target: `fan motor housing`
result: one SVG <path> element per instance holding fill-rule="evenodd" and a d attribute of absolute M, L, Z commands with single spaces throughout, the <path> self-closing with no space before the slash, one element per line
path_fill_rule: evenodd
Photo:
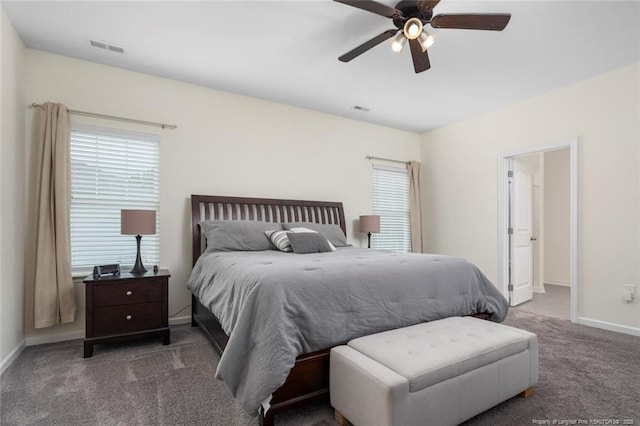
<path fill-rule="evenodd" d="M 433 15 L 433 11 L 430 11 L 426 14 L 422 13 L 418 8 L 416 0 L 402 0 L 394 7 L 402 12 L 402 16 L 395 16 L 392 18 L 394 25 L 401 30 L 404 26 L 407 20 L 415 17 L 419 19 L 424 23 L 428 23 Z"/>

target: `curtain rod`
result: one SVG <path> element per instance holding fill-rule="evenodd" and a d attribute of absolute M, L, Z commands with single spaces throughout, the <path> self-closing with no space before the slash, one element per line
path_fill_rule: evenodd
<path fill-rule="evenodd" d="M 365 159 L 372 160 L 378 160 L 391 162 L 405 164 L 409 164 L 409 162 L 408 161 L 404 161 L 392 159 L 385 158 L 372 156 L 366 156 Z"/>
<path fill-rule="evenodd" d="M 173 130 L 177 128 L 177 126 L 163 123 L 153 122 L 147 121 L 114 116 L 96 113 L 74 110 L 69 109 L 68 112 L 72 114 L 104 119 L 127 122 L 137 124 L 159 127 L 163 129 L 168 129 Z M 29 106 L 32 108 L 42 108 L 44 105 L 33 103 Z"/>

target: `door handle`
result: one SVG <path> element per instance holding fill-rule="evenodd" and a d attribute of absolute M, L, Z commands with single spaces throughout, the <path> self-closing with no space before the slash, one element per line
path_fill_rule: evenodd
<path fill-rule="evenodd" d="M 535 237 L 530 237 L 530 241 L 537 241 L 537 238 Z"/>

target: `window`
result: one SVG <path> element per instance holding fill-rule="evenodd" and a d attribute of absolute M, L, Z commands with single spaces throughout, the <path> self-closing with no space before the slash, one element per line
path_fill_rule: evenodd
<path fill-rule="evenodd" d="M 394 250 L 406 252 L 411 252 L 409 193 L 409 180 L 407 170 L 403 168 L 373 165 L 373 214 L 380 216 L 380 233 L 372 234 L 372 248 Z"/>
<path fill-rule="evenodd" d="M 136 241 L 132 235 L 120 235 L 120 209 L 147 209 L 156 211 L 156 228 L 159 232 L 159 136 L 155 135 L 99 128 L 74 126 L 71 132 L 71 200 L 70 223 L 72 269 L 76 272 L 85 271 L 96 265 L 118 263 L 122 265 L 134 265 L 136 256 Z M 142 237 L 141 255 L 144 264 L 156 264 L 159 260 L 159 233 Z"/>

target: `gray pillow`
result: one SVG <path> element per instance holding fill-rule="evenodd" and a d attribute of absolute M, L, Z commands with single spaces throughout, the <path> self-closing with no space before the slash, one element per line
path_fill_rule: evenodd
<path fill-rule="evenodd" d="M 291 231 L 295 233 L 318 233 L 320 232 L 304 227 L 295 227 L 290 230 Z M 328 243 L 332 251 L 336 251 L 336 247 L 330 242 L 327 240 Z M 284 231 L 282 232 L 286 232 L 288 231 Z"/>
<path fill-rule="evenodd" d="M 346 240 L 346 237 L 339 225 L 333 224 L 321 224 L 310 222 L 291 222 L 281 224 L 286 231 L 296 227 L 305 227 L 321 233 L 336 247 L 344 247 L 349 245 Z"/>
<path fill-rule="evenodd" d="M 281 225 L 277 223 L 257 221 L 224 220 L 220 221 L 204 221 L 200 223 L 201 228 L 206 238 L 207 244 L 206 252 L 217 251 L 253 251 L 272 250 L 276 248 L 265 234 L 265 231 L 272 230 L 281 230 Z"/>
<path fill-rule="evenodd" d="M 320 233 L 289 233 L 288 236 L 290 243 L 294 253 L 299 254 L 326 252 L 331 252 L 332 250 L 326 238 Z"/>

